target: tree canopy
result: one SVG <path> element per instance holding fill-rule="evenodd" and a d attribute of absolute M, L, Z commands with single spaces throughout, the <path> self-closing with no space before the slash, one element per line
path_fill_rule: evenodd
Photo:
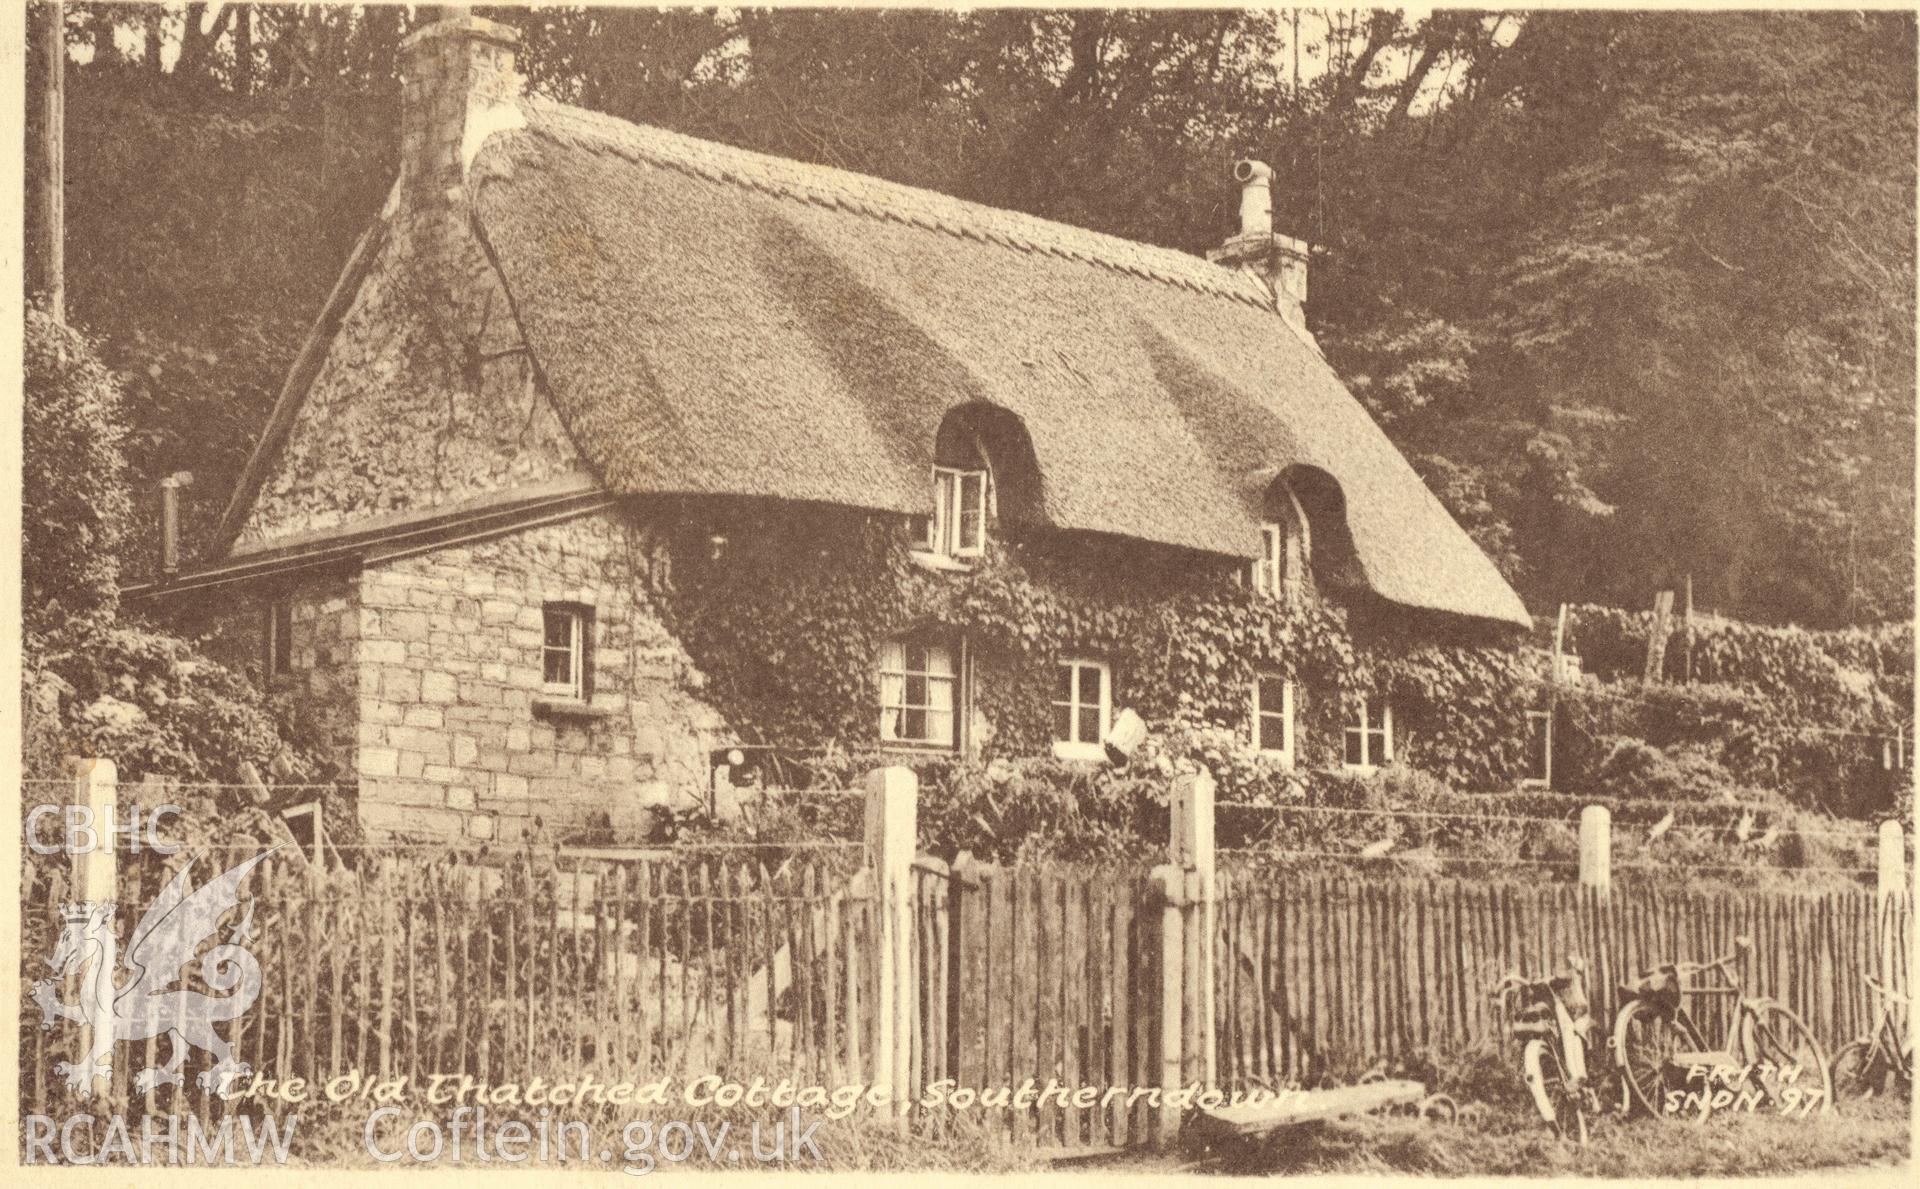
<path fill-rule="evenodd" d="M 1915 24 L 1912 13 L 1403 12 L 650 10 L 554 6 L 487 12 L 524 30 L 523 66 L 534 89 L 618 116 L 922 186 L 1197 253 L 1231 233 L 1236 205 L 1230 162 L 1251 155 L 1275 166 L 1276 227 L 1316 244 L 1308 320 L 1339 373 L 1538 612 L 1564 600 L 1639 605 L 1690 575 L 1699 604 L 1753 619 L 1829 625 L 1912 615 L 1913 517 Z M 68 3 L 68 305 L 125 383 L 130 468 L 142 491 L 171 470 L 197 471 L 188 528 L 210 526 L 267 413 L 285 368 L 353 241 L 391 184 L 397 138 L 397 45 L 417 16 L 403 8 L 189 3 L 150 7 Z"/>

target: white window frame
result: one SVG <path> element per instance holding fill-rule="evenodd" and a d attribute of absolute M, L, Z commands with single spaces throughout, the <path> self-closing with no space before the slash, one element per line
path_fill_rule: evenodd
<path fill-rule="evenodd" d="M 1307 519 L 1296 495 L 1289 487 L 1286 492 L 1291 514 L 1289 521 L 1265 521 L 1261 526 L 1261 556 L 1250 568 L 1256 593 L 1275 599 L 1290 598 L 1299 588 L 1310 558 L 1310 542 Z"/>
<path fill-rule="evenodd" d="M 1526 717 L 1529 729 L 1527 740 L 1529 750 L 1527 771 L 1531 772 L 1537 758 L 1542 776 L 1524 776 L 1520 782 L 1522 787 L 1535 788 L 1550 788 L 1552 783 L 1552 761 L 1553 715 L 1550 710 L 1527 710 Z M 1532 751 L 1536 741 L 1532 733 L 1532 724 L 1537 721 L 1543 722 L 1538 742 L 1544 753 L 1536 757 Z"/>
<path fill-rule="evenodd" d="M 1342 745 L 1342 766 L 1345 770 L 1366 773 L 1370 773 L 1393 763 L 1394 749 L 1393 707 L 1390 700 L 1378 700 L 1379 717 L 1376 721 L 1369 714 L 1370 699 L 1363 697 L 1359 701 L 1357 719 L 1348 721 L 1343 728 Z M 1348 738 L 1357 731 L 1361 734 L 1360 763 L 1346 761 Z M 1376 735 L 1380 736 L 1382 755 L 1374 756 L 1369 741 Z"/>
<path fill-rule="evenodd" d="M 585 608 L 577 604 L 549 601 L 542 604 L 541 669 L 542 692 L 550 696 L 576 701 L 585 701 L 585 624 L 587 616 Z M 546 674 L 549 654 L 564 652 L 569 658 L 569 680 L 561 682 L 547 681 Z M 569 627 L 569 638 L 565 647 L 548 643 L 548 616 L 566 615 Z"/>
<path fill-rule="evenodd" d="M 1061 659 L 1056 667 L 1070 670 L 1069 700 L 1065 702 L 1050 696 L 1049 713 L 1063 706 L 1069 708 L 1068 731 L 1069 739 L 1054 738 L 1052 751 L 1056 758 L 1075 760 L 1100 760 L 1106 757 L 1104 741 L 1111 730 L 1114 694 L 1111 666 L 1106 662 L 1083 657 Z M 1082 710 L 1095 705 L 1082 699 L 1081 682 L 1082 671 L 1087 669 L 1097 670 L 1101 676 L 1100 700 L 1097 704 L 1099 721 L 1098 737 L 1092 740 L 1078 739 Z"/>
<path fill-rule="evenodd" d="M 883 642 L 876 665 L 880 698 L 878 733 L 882 746 L 947 751 L 959 750 L 964 709 L 965 648 L 943 640 L 919 640 L 904 636 Z M 944 711 L 949 721 L 945 739 L 900 737 L 893 733 L 893 723 L 908 710 L 919 710 L 930 716 L 941 713 L 930 694 L 924 704 L 908 704 L 905 700 L 907 678 L 918 676 L 927 682 L 930 691 L 934 682 L 944 682 L 949 688 L 948 708 Z M 905 652 L 910 645 L 928 650 L 928 669 L 915 670 L 907 669 Z M 936 650 L 945 656 L 947 673 L 936 672 L 932 666 L 932 655 Z M 896 702 L 890 696 L 890 687 L 897 683 L 899 697 Z M 889 665 L 897 652 L 898 665 Z"/>
<path fill-rule="evenodd" d="M 268 680 L 294 672 L 293 653 L 293 602 L 287 598 L 275 598 L 268 601 L 266 609 L 266 641 L 265 674 Z"/>
<path fill-rule="evenodd" d="M 1269 597 L 1278 597 L 1282 589 L 1286 555 L 1286 531 L 1279 522 L 1266 522 L 1261 525 L 1261 558 L 1253 563 L 1254 586 L 1256 593 Z"/>
<path fill-rule="evenodd" d="M 928 523 L 927 549 L 934 555 L 953 558 L 977 558 L 985 555 L 991 497 L 991 474 L 988 469 L 933 466 L 932 471 L 934 490 L 934 512 Z M 972 542 L 965 539 L 966 514 L 970 511 L 977 517 L 977 528 Z M 977 480 L 978 488 L 971 508 L 964 507 L 968 480 Z"/>
<path fill-rule="evenodd" d="M 1260 754 L 1280 760 L 1285 767 L 1293 768 L 1295 749 L 1294 682 L 1275 674 L 1256 674 L 1251 684 L 1250 701 L 1251 744 Z M 1268 747 L 1263 728 L 1263 716 L 1276 716 L 1280 718 L 1284 737 L 1284 747 L 1277 748 Z M 1261 694 L 1262 683 L 1280 681 L 1282 692 L 1282 707 L 1276 712 L 1273 708 L 1263 706 Z"/>

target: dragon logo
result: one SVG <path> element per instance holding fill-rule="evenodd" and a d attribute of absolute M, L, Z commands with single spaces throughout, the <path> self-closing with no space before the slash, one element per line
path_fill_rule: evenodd
<path fill-rule="evenodd" d="M 239 944 L 249 938 L 254 901 L 249 897 L 242 918 L 231 927 L 224 942 L 215 944 L 199 957 L 198 973 L 214 995 L 176 986 L 201 945 L 217 935 L 223 915 L 239 905 L 239 890 L 245 877 L 278 847 L 252 857 L 197 888 L 191 886 L 192 860 L 181 867 L 148 909 L 130 937 L 116 977 L 117 942 L 113 902 L 70 903 L 63 907 L 64 928 L 49 963 L 56 976 L 35 982 L 31 994 L 43 1012 L 43 1028 L 50 1029 L 56 1016 L 82 1023 L 92 1029 L 91 1045 L 79 1061 L 57 1063 L 55 1071 L 78 1097 L 89 1098 L 94 1079 L 110 1076 L 113 1043 L 167 1035 L 172 1050 L 166 1066 L 145 1068 L 135 1077 L 134 1088 L 143 1093 L 157 1085 L 183 1085 L 182 1067 L 190 1046 L 208 1050 L 216 1063 L 196 1079 L 200 1087 L 227 1097 L 233 1080 L 251 1073 L 216 1031 L 215 1024 L 240 1017 L 259 997 L 263 979 L 257 959 Z M 76 1003 L 59 1002 L 56 990 L 60 979 L 78 974 L 81 992 Z"/>

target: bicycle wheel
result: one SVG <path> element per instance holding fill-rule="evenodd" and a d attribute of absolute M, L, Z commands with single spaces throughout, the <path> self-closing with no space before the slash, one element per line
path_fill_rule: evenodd
<path fill-rule="evenodd" d="M 1881 1030 L 1881 1051 L 1891 1069 L 1892 1081 L 1891 1091 L 1911 1095 L 1914 1055 L 1911 1045 L 1893 1018 L 1889 1017 L 1883 1020 Z"/>
<path fill-rule="evenodd" d="M 1589 1139 L 1588 1121 L 1580 1095 L 1569 1085 L 1564 1063 L 1556 1047 L 1540 1037 L 1527 1042 L 1523 1052 L 1523 1071 L 1537 1109 L 1557 1134 L 1585 1147 Z"/>
<path fill-rule="evenodd" d="M 1846 1100 L 1877 1096 L 1881 1091 L 1885 1075 L 1879 1070 L 1874 1047 L 1865 1041 L 1855 1040 L 1845 1044 L 1836 1054 L 1830 1067 L 1834 1092 L 1837 1099 Z"/>
<path fill-rule="evenodd" d="M 1695 1028 L 1682 1010 L 1666 1016 L 1654 1003 L 1638 999 L 1623 1008 L 1615 1022 L 1614 1052 L 1624 1086 L 1625 1108 L 1669 1120 L 1683 1112 L 1668 1109 L 1668 1065 L 1673 1054 L 1705 1048 Z M 1711 1106 L 1703 1096 L 1698 1115 L 1703 1120 Z"/>
<path fill-rule="evenodd" d="M 1772 1064 L 1773 1072 L 1761 1071 L 1756 1075 L 1764 1092 L 1785 1110 L 1809 1104 L 1811 1110 L 1823 1112 L 1831 1106 L 1834 1087 L 1831 1071 L 1822 1049 L 1810 1030 L 1793 1011 L 1777 1004 L 1768 1004 L 1743 1012 L 1742 1036 L 1746 1059 Z"/>

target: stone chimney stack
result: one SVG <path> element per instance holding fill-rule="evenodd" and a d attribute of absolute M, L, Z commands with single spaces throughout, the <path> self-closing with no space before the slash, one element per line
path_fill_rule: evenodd
<path fill-rule="evenodd" d="M 1208 252 L 1208 260 L 1227 266 L 1246 269 L 1261 277 L 1275 296 L 1277 307 L 1285 320 L 1305 330 L 1303 306 L 1307 298 L 1307 274 L 1309 246 L 1302 240 L 1274 233 L 1272 224 L 1271 167 L 1258 161 L 1242 160 L 1235 164 L 1232 177 L 1241 184 L 1240 230 L 1220 247 Z"/>
<path fill-rule="evenodd" d="M 517 105 L 525 82 L 515 69 L 520 34 L 516 29 L 474 16 L 462 5 L 440 5 L 440 18 L 410 34 L 399 46 L 403 80 L 400 173 L 396 196 L 417 232 L 422 221 L 434 223 L 449 215 L 464 219 L 466 172 L 484 139 L 491 132 L 523 126 L 524 119 Z"/>

